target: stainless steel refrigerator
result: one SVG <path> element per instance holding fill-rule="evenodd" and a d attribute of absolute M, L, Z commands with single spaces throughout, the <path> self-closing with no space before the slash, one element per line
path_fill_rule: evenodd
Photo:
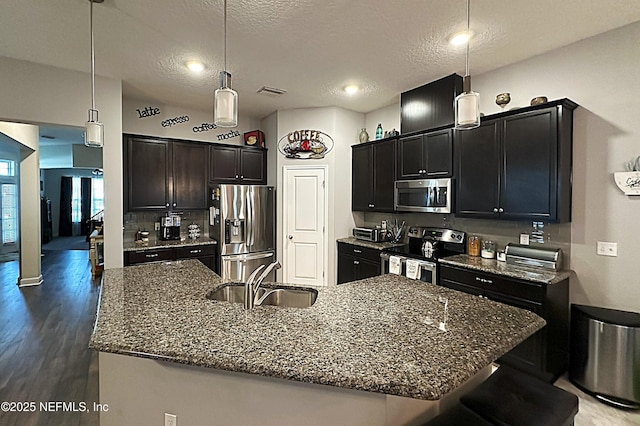
<path fill-rule="evenodd" d="M 218 270 L 223 279 L 244 282 L 255 268 L 262 264 L 267 265 L 276 260 L 275 253 L 275 192 L 273 187 L 258 185 L 223 185 L 212 188 L 210 212 L 210 235 L 218 241 Z M 275 270 L 267 277 L 266 281 L 275 281 Z"/>

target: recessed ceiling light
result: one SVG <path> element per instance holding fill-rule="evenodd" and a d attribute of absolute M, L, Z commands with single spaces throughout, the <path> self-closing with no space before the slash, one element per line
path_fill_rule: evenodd
<path fill-rule="evenodd" d="M 199 73 L 203 71 L 205 69 L 205 65 L 201 62 L 197 61 L 193 60 L 195 61 L 190 61 L 186 62 L 186 66 L 190 70 L 195 73 Z"/>
<path fill-rule="evenodd" d="M 359 91 L 359 87 L 356 85 L 346 85 L 348 86 L 344 87 L 344 91 L 349 95 L 352 95 L 358 92 Z"/>
<path fill-rule="evenodd" d="M 453 35 L 449 40 L 449 41 L 452 45 L 457 46 L 465 45 L 471 37 L 473 33 L 468 33 L 465 31 Z"/>

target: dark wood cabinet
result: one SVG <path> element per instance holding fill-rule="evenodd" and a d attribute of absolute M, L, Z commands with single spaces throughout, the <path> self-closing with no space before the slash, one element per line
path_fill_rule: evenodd
<path fill-rule="evenodd" d="M 438 131 L 400 138 L 397 145 L 397 176 L 398 180 L 439 178 L 451 177 L 453 172 L 453 132 L 451 128 Z"/>
<path fill-rule="evenodd" d="M 144 263 L 148 263 L 162 261 L 171 261 L 185 259 L 195 259 L 199 260 L 207 267 L 215 272 L 216 260 L 216 249 L 215 245 L 207 244 L 202 245 L 184 246 L 132 251 L 124 251 L 124 265 L 127 266 Z"/>
<path fill-rule="evenodd" d="M 216 183 L 266 184 L 266 170 L 267 166 L 266 155 L 267 150 L 258 148 L 245 148 L 236 146 L 220 145 L 210 145 L 210 162 L 209 181 Z"/>
<path fill-rule="evenodd" d="M 405 134 L 454 125 L 454 98 L 463 91 L 463 78 L 455 73 L 443 78 L 408 91 L 401 94 L 401 133 Z"/>
<path fill-rule="evenodd" d="M 381 275 L 381 264 L 380 251 L 374 249 L 346 243 L 338 242 L 338 284 L 342 284 L 348 282 Z"/>
<path fill-rule="evenodd" d="M 395 150 L 396 138 L 352 146 L 352 211 L 394 211 L 394 204 Z"/>
<path fill-rule="evenodd" d="M 572 117 L 576 104 L 565 99 L 542 106 L 524 108 L 518 111 L 497 114 L 484 120 L 479 128 L 465 131 L 455 131 L 456 216 L 467 217 L 558 222 L 569 222 L 571 217 Z"/>
<path fill-rule="evenodd" d="M 204 144 L 192 143 L 172 142 L 172 169 L 173 187 L 171 193 L 171 206 L 175 209 L 206 209 L 208 205 L 207 176 L 208 160 L 207 162 L 208 146 Z"/>
<path fill-rule="evenodd" d="M 566 370 L 568 365 L 569 317 L 569 280 L 565 279 L 559 283 L 547 284 L 511 278 L 494 274 L 476 271 L 445 264 L 440 264 L 439 284 L 445 287 L 475 295 L 534 312 L 546 321 L 547 325 L 499 359 L 499 362 L 512 366 L 549 382 L 553 381 Z"/>
<path fill-rule="evenodd" d="M 125 177 L 124 181 L 125 211 L 150 211 L 178 209 L 182 210 L 207 208 L 207 153 L 208 145 L 196 142 L 177 141 L 166 139 L 132 135 L 124 135 L 124 149 Z"/>

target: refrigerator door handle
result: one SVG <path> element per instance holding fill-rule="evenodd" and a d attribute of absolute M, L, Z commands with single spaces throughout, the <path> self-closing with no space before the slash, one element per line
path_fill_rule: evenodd
<path fill-rule="evenodd" d="M 248 254 L 234 255 L 222 255 L 222 259 L 226 261 L 234 261 L 253 260 L 267 258 L 275 256 L 273 252 L 267 252 L 265 253 Z"/>
<path fill-rule="evenodd" d="M 255 215 L 253 199 L 254 195 L 253 187 L 249 187 L 246 193 L 247 197 L 246 204 L 247 202 L 247 212 L 246 216 L 247 224 L 247 246 L 251 248 L 254 244 L 254 215 Z"/>

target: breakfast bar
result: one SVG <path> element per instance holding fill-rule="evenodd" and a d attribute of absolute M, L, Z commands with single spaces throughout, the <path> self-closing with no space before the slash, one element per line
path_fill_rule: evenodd
<path fill-rule="evenodd" d="M 304 419 L 305 424 L 395 424 L 431 418 L 455 401 L 468 384 L 486 379 L 490 364 L 545 325 L 544 320 L 531 312 L 448 289 L 387 274 L 338 286 L 316 287 L 318 298 L 308 309 L 261 305 L 245 311 L 242 304 L 210 300 L 205 296 L 225 283 L 217 275 L 194 259 L 105 270 L 99 310 L 90 346 L 100 352 L 100 400 L 114 409 L 101 414 L 101 425 L 120 424 L 124 419 L 142 424 L 176 410 L 188 425 L 216 417 L 223 424 L 291 424 Z"/>

